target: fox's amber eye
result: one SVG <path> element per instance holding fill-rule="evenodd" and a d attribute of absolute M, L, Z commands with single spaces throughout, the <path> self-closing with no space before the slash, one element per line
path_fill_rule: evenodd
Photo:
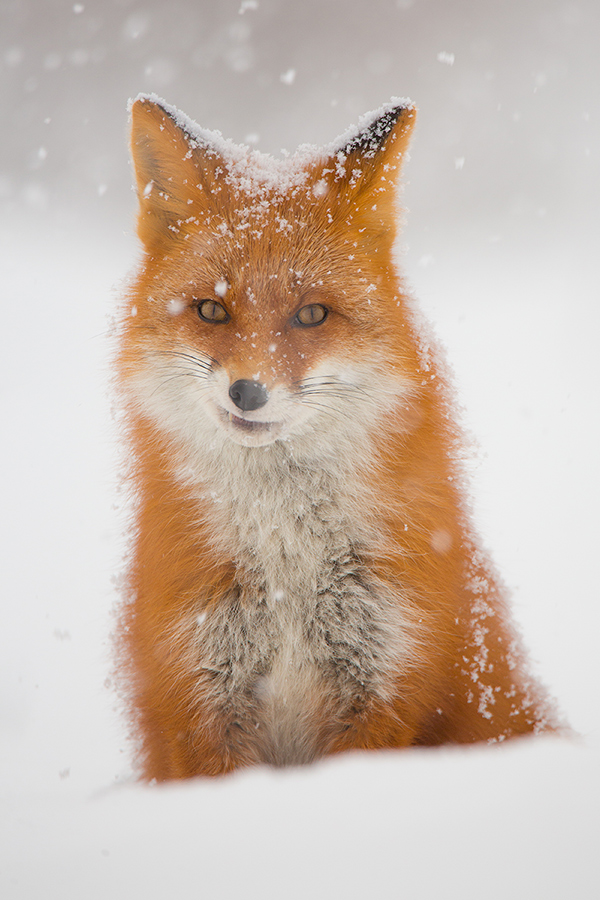
<path fill-rule="evenodd" d="M 213 300 L 207 299 L 199 302 L 198 307 L 198 313 L 201 319 L 207 322 L 219 324 L 228 322 L 230 317 L 226 309 L 219 303 Z"/>
<path fill-rule="evenodd" d="M 302 326 L 315 326 L 320 324 L 326 319 L 328 312 L 327 308 L 320 304 L 310 304 L 300 309 L 294 318 L 293 323 Z"/>

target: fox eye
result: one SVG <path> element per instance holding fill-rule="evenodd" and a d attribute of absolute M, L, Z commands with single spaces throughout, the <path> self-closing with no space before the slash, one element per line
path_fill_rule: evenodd
<path fill-rule="evenodd" d="M 325 320 L 328 314 L 327 308 L 320 304 L 310 304 L 301 308 L 293 319 L 293 324 L 308 327 L 319 325 Z"/>
<path fill-rule="evenodd" d="M 206 299 L 199 302 L 198 307 L 198 313 L 201 319 L 207 322 L 215 324 L 219 324 L 228 322 L 230 317 L 226 309 L 219 302 L 210 299 Z"/>

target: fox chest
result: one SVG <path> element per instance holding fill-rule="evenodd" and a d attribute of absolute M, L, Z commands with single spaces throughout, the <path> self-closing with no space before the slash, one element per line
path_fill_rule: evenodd
<path fill-rule="evenodd" d="M 213 534 L 234 563 L 236 576 L 226 593 L 210 604 L 193 629 L 191 658 L 197 671 L 198 703 L 220 730 L 224 744 L 250 746 L 253 760 L 281 764 L 308 761 L 324 752 L 326 745 L 372 703 L 389 699 L 410 647 L 400 590 L 378 580 L 364 562 L 364 539 L 356 515 L 357 483 L 334 477 L 326 467 L 296 467 L 275 444 L 272 456 L 247 454 L 241 476 L 234 483 L 230 480 L 239 469 L 227 469 L 227 476 L 212 482 L 214 501 Z"/>
<path fill-rule="evenodd" d="M 199 683 L 204 702 L 212 707 L 215 719 L 222 724 L 224 741 L 250 746 L 255 760 L 278 764 L 303 763 L 322 753 L 324 746 L 375 699 L 389 696 L 403 627 L 380 591 L 351 552 L 324 561 L 311 586 L 295 571 L 275 585 L 253 579 L 238 582 L 232 591 L 200 622 L 197 635 Z"/>

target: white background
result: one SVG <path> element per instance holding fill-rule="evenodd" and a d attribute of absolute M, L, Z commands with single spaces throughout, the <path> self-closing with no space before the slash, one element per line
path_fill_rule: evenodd
<path fill-rule="evenodd" d="M 599 59 L 600 8 L 594 0 L 301 0 L 195 0 L 0 0 L 0 165 L 2 546 L 0 644 L 0 895 L 4 898 L 333 898 L 596 898 L 599 890 L 600 784 L 598 674 L 598 357 Z M 448 351 L 466 427 L 480 447 L 472 465 L 475 518 L 513 594 L 514 609 L 536 666 L 580 737 L 571 741 L 541 739 L 492 748 L 350 756 L 298 771 L 256 770 L 223 780 L 149 789 L 130 780 L 130 750 L 112 683 L 110 637 L 122 556 L 125 512 L 118 488 L 117 457 L 108 386 L 110 320 L 123 279 L 137 259 L 127 137 L 126 100 L 140 91 L 154 90 L 203 125 L 276 154 L 304 142 L 328 142 L 364 113 L 395 95 L 414 99 L 420 117 L 406 173 L 403 269 Z"/>

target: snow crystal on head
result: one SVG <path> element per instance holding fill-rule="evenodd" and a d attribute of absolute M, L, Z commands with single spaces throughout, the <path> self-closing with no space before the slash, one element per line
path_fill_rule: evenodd
<path fill-rule="evenodd" d="M 394 97 L 382 106 L 361 116 L 357 124 L 349 128 L 331 143 L 320 148 L 310 144 L 302 144 L 293 155 L 280 160 L 243 144 L 238 144 L 223 137 L 221 132 L 204 129 L 188 116 L 153 93 L 142 93 L 129 103 L 129 111 L 136 101 L 155 103 L 163 109 L 186 135 L 192 149 L 203 146 L 218 153 L 227 167 L 227 180 L 237 189 L 249 195 L 264 196 L 267 192 L 283 195 L 304 184 L 308 176 L 308 168 L 318 160 L 333 156 L 337 156 L 341 175 L 345 155 L 360 147 L 366 157 L 374 155 L 382 140 L 392 129 L 401 110 L 415 109 L 411 100 Z M 315 195 L 320 196 L 326 192 L 326 184 L 319 182 L 315 187 Z"/>

